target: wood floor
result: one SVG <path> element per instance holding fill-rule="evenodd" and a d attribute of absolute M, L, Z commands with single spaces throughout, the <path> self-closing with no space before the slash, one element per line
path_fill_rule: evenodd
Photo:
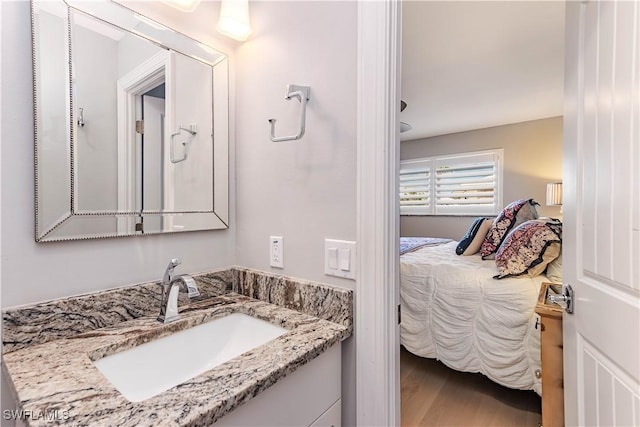
<path fill-rule="evenodd" d="M 413 355 L 402 347 L 401 354 L 401 421 L 403 426 L 525 426 L 539 427 L 541 421 L 541 399 L 534 391 L 513 390 L 499 385 L 480 374 L 464 373 L 452 370 L 436 360 L 423 358 Z"/>

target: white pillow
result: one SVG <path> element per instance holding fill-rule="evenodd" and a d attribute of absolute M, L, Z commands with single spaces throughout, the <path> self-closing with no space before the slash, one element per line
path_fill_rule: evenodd
<path fill-rule="evenodd" d="M 561 284 L 562 282 L 562 251 L 558 257 L 547 266 L 546 275 L 551 282 Z"/>

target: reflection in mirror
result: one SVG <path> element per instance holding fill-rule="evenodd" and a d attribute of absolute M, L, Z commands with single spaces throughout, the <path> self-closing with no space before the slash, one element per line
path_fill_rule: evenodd
<path fill-rule="evenodd" d="M 112 2 L 72 2 L 33 0 L 32 5 L 36 132 L 36 241 L 45 241 L 223 228 L 228 227 L 228 91 L 227 60 L 223 54 Z"/>

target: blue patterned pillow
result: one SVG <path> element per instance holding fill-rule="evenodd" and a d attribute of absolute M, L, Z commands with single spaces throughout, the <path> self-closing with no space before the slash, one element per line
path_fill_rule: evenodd
<path fill-rule="evenodd" d="M 478 252 L 485 237 L 490 228 L 493 223 L 493 219 L 478 217 L 474 221 L 461 240 L 456 248 L 456 253 L 459 255 L 466 255 L 464 256 L 472 255 Z"/>

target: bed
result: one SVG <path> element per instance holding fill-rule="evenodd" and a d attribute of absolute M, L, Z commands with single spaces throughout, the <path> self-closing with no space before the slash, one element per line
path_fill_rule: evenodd
<path fill-rule="evenodd" d="M 541 283 L 548 281 L 546 276 L 494 279 L 498 271 L 494 260 L 483 260 L 480 255 L 458 256 L 455 251 L 458 241 L 432 241 L 419 248 L 403 254 L 400 261 L 402 319 L 400 327 L 401 333 L 401 343 L 409 352 L 422 357 L 438 359 L 451 368 L 460 371 L 481 373 L 497 383 L 515 389 L 532 390 L 541 395 L 541 381 L 536 375 L 540 368 L 540 331 L 534 310 Z"/>

